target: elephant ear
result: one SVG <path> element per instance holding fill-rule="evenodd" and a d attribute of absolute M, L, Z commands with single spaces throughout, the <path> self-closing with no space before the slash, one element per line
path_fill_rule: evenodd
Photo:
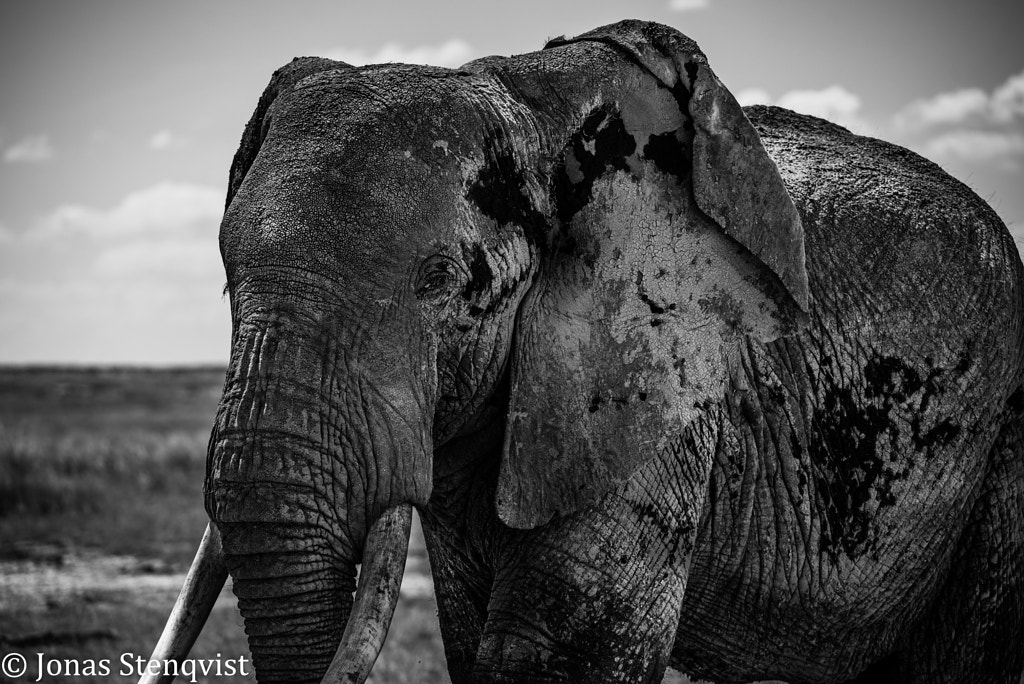
<path fill-rule="evenodd" d="M 290 63 L 275 71 L 263 92 L 253 113 L 246 125 L 238 148 L 233 158 L 229 174 L 228 188 L 225 207 L 229 206 L 253 163 L 259 151 L 270 123 L 268 115 L 271 106 L 278 96 L 290 90 L 303 79 L 323 71 L 354 68 L 347 63 L 316 57 L 294 58 Z"/>
<path fill-rule="evenodd" d="M 545 249 L 535 282 L 521 308 L 513 354 L 510 405 L 496 503 L 501 520 L 512 527 L 529 528 L 594 503 L 661 452 L 683 450 L 684 429 L 723 396 L 730 363 L 745 335 L 768 341 L 797 331 L 806 319 L 808 295 L 801 223 L 777 170 L 736 100 L 720 83 L 693 42 L 664 26 L 629 21 L 547 46 L 543 63 L 507 65 L 504 79 L 537 108 L 557 91 L 570 111 L 545 117 L 568 122 L 554 152 L 552 187 L 558 230 Z"/>

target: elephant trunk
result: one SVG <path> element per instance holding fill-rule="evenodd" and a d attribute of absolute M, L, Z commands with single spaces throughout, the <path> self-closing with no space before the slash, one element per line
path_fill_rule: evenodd
<path fill-rule="evenodd" d="M 411 519 L 411 506 L 405 504 L 389 509 L 370 528 L 360 570 L 358 586 L 353 602 L 354 565 L 339 561 L 325 566 L 322 554 L 250 554 L 226 553 L 227 565 L 234 580 L 233 586 L 243 618 L 255 669 L 260 682 L 362 682 L 367 678 L 383 644 L 398 597 L 404 569 Z"/>
<path fill-rule="evenodd" d="M 318 682 L 326 671 L 334 654 L 351 609 L 354 565 L 326 568 L 317 553 L 292 555 L 229 554 L 225 556 L 247 635 L 255 669 L 260 682 Z"/>
<path fill-rule="evenodd" d="M 211 442 L 205 491 L 207 510 L 220 535 L 224 559 L 244 622 L 257 678 L 262 682 L 363 681 L 368 675 L 389 625 L 402 576 L 412 503 L 421 503 L 429 493 L 429 471 L 410 467 L 429 458 L 429 436 L 425 422 L 393 415 L 394 400 L 379 400 L 381 393 L 364 372 L 352 372 L 345 360 L 325 359 L 302 343 L 309 338 L 280 317 L 242 325 Z M 362 573 L 353 611 L 356 568 L 362 562 Z M 364 634 L 380 636 L 367 640 L 358 638 Z"/>

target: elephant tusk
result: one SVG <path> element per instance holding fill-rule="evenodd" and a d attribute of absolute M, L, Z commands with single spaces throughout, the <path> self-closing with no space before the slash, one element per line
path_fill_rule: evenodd
<path fill-rule="evenodd" d="M 363 683 L 369 675 L 383 645 L 397 603 L 406 560 L 411 523 L 411 505 L 405 504 L 390 508 L 374 523 L 369 532 L 352 611 L 336 653 L 321 684 L 334 684 Z"/>
<path fill-rule="evenodd" d="M 202 629 L 219 595 L 228 575 L 222 552 L 220 536 L 215 526 L 210 523 L 207 527 L 187 576 L 160 638 L 150 658 L 150 663 L 157 662 L 161 667 L 147 668 L 139 680 L 139 684 L 164 684 L 173 680 L 174 674 L 166 674 L 166 662 L 171 660 L 179 662 L 185 658 Z M 153 674 L 153 670 L 158 670 L 160 674 Z"/>

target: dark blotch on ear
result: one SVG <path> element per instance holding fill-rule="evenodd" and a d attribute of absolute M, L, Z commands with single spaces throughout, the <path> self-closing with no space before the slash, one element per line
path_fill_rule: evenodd
<path fill-rule="evenodd" d="M 467 193 L 467 197 L 486 216 L 500 225 L 519 225 L 529 237 L 535 238 L 540 245 L 545 232 L 546 219 L 534 206 L 527 195 L 526 181 L 514 158 L 510 147 L 502 132 L 498 131 L 484 139 L 485 163 Z"/>
<path fill-rule="evenodd" d="M 567 225 L 578 211 L 590 202 L 592 186 L 608 169 L 628 170 L 627 158 L 636 152 L 636 141 L 626 130 L 621 117 L 618 112 L 606 106 L 594 110 L 588 114 L 578 132 L 569 139 L 562 156 L 562 167 L 556 177 L 556 196 L 558 200 L 557 213 L 563 225 Z"/>
<path fill-rule="evenodd" d="M 657 168 L 665 173 L 677 177 L 681 182 L 686 180 L 692 175 L 692 165 L 691 152 L 683 142 L 678 139 L 674 131 L 669 131 L 664 133 L 651 135 L 643 150 L 644 156 L 654 162 Z"/>

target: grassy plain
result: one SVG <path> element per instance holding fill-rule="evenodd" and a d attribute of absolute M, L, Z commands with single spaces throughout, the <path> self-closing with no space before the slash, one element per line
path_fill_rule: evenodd
<path fill-rule="evenodd" d="M 207 521 L 201 498 L 206 446 L 223 378 L 223 369 L 0 369 L 0 654 L 19 653 L 27 657 L 28 671 L 16 681 L 37 681 L 39 653 L 52 669 L 41 681 L 80 682 L 134 682 L 137 678 L 121 660 L 122 655 L 148 656 L 158 637 Z M 375 683 L 447 682 L 432 596 L 417 595 L 400 602 L 387 644 L 370 680 Z M 198 659 L 250 657 L 231 590 L 226 588 L 191 656 Z M 415 536 L 410 551 L 410 572 L 427 573 L 421 537 Z M 198 675 L 196 682 L 247 682 L 253 677 Z M 94 676 L 86 669 L 90 661 L 98 671 L 104 659 L 109 675 Z M 69 677 L 67 660 L 78 664 L 80 675 Z"/>

